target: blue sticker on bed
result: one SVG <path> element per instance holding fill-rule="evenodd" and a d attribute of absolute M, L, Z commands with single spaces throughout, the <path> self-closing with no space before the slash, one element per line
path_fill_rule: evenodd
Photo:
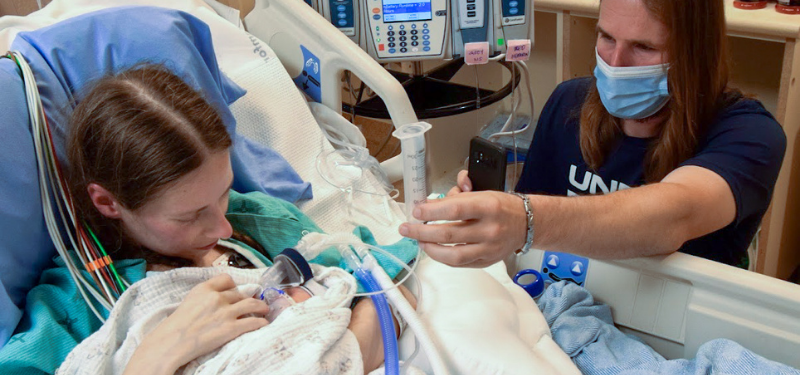
<path fill-rule="evenodd" d="M 313 100 L 317 102 L 321 102 L 321 66 L 319 58 L 304 46 L 300 45 L 303 55 L 303 61 L 304 61 L 302 73 L 293 79 L 293 80 L 297 86 Z"/>

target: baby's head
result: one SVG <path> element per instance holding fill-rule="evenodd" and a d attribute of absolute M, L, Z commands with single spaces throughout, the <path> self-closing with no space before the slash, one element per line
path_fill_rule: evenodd
<path fill-rule="evenodd" d="M 177 266 L 190 264 L 210 250 L 219 238 L 231 236 L 231 227 L 224 216 L 227 208 L 228 192 L 233 178 L 229 154 L 232 141 L 219 114 L 198 92 L 164 67 L 153 65 L 143 65 L 100 80 L 80 102 L 73 112 L 68 140 L 69 174 L 70 187 L 77 211 L 100 236 L 102 241 L 115 258 L 142 257 L 152 262 Z"/>

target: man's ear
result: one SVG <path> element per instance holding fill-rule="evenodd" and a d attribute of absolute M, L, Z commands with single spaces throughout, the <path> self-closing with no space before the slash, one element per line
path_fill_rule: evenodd
<path fill-rule="evenodd" d="M 117 219 L 121 218 L 121 204 L 116 199 L 112 193 L 111 193 L 103 187 L 95 183 L 89 183 L 87 187 L 87 191 L 93 204 L 102 215 L 113 219 Z"/>

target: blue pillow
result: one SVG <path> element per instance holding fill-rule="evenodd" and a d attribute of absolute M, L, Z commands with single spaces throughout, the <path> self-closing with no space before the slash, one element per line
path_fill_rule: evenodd
<path fill-rule="evenodd" d="M 235 134 L 235 119 L 227 106 L 245 94 L 244 90 L 229 79 L 218 68 L 209 28 L 206 24 L 185 12 L 153 7 L 122 7 L 108 9 L 80 16 L 31 32 L 20 33 L 12 44 L 12 49 L 21 52 L 33 70 L 51 130 L 57 155 L 62 163 L 66 163 L 65 143 L 68 121 L 79 95 L 97 79 L 144 62 L 161 63 L 205 94 L 206 98 L 219 112 L 234 140 L 232 159 L 235 186 L 244 191 L 260 191 L 292 202 L 311 198 L 311 185 L 303 181 L 283 158 L 274 151 Z M 4 115 L 0 127 L 0 247 L 0 346 L 5 344 L 19 320 L 26 293 L 34 286 L 42 270 L 50 264 L 55 251 L 46 231 L 39 194 L 36 164 L 23 87 L 17 68 L 9 59 L 0 59 L 0 111 Z"/>

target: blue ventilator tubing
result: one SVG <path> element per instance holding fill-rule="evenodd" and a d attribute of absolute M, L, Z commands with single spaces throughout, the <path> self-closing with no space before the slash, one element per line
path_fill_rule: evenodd
<path fill-rule="evenodd" d="M 399 375 L 399 357 L 394 325 L 392 315 L 386 297 L 382 294 L 375 294 L 370 296 L 376 309 L 378 316 L 381 328 L 384 345 L 385 374 L 390 375 Z M 365 289 L 369 292 L 377 292 L 382 290 L 370 272 L 360 267 L 355 269 L 354 273 Z"/>

